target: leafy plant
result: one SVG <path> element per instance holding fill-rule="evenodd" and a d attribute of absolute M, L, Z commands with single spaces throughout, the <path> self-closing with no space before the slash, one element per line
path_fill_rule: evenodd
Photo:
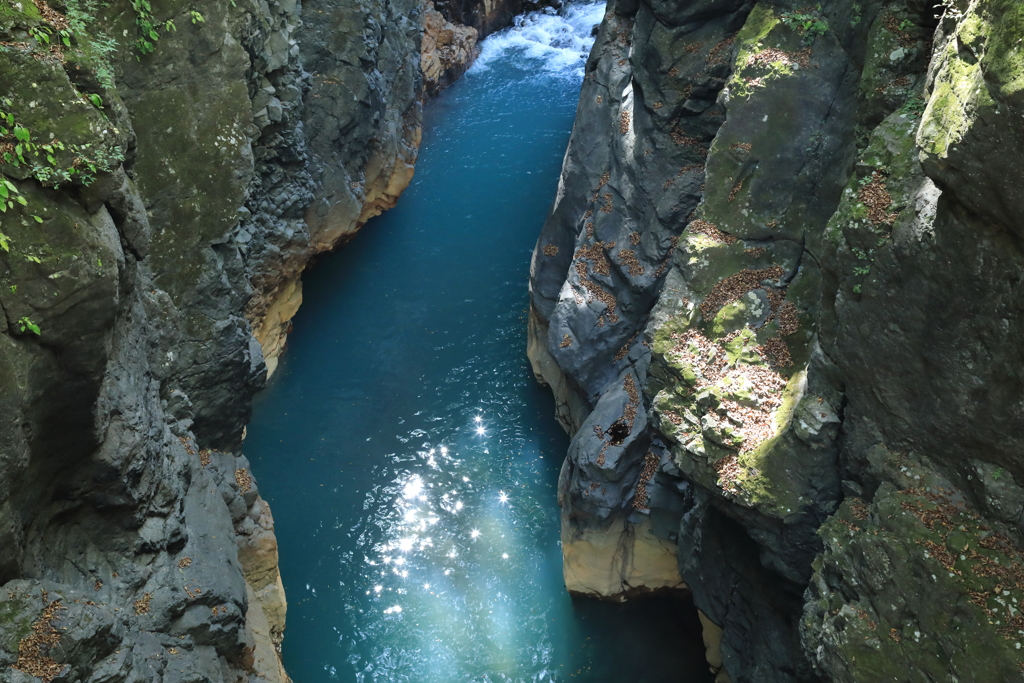
<path fill-rule="evenodd" d="M 131 4 L 136 16 L 136 24 L 138 28 L 139 36 L 135 44 L 142 56 L 151 53 L 155 50 L 155 43 L 159 40 L 160 36 L 156 29 L 156 25 L 152 12 L 152 7 L 149 0 L 131 0 Z"/>
<path fill-rule="evenodd" d="M 0 139 L 14 137 L 8 149 L 0 155 L 3 162 L 17 167 L 28 166 L 30 174 L 46 186 L 57 187 L 76 178 L 87 186 L 98 171 L 109 171 L 124 160 L 124 153 L 118 145 L 108 149 L 93 149 L 91 145 L 66 144 L 57 139 L 47 143 L 35 144 L 28 128 L 17 123 L 13 113 L 0 109 Z M 69 152 L 72 159 L 71 165 L 66 167 L 60 165 L 56 155 L 62 152 Z M 87 97 L 96 107 L 102 107 L 102 100 L 98 95 L 92 94 Z M 14 187 L 6 180 L 4 188 L 9 192 Z M 24 200 L 15 200 L 24 205 Z M 12 104 L 7 100 L 6 107 Z"/>
<path fill-rule="evenodd" d="M 826 20 L 820 16 L 821 6 L 819 3 L 813 10 L 814 14 L 803 11 L 788 12 L 781 15 L 782 21 L 790 28 L 800 35 L 805 36 L 805 42 L 809 44 L 819 35 L 823 35 L 828 32 L 829 26 Z"/>
<path fill-rule="evenodd" d="M 96 173 L 110 171 L 124 160 L 124 155 L 119 145 L 108 149 L 94 149 L 92 145 L 66 144 L 57 139 L 41 144 L 37 144 L 31 131 L 17 121 L 13 113 L 4 109 L 0 110 L 0 162 L 19 168 L 27 169 L 27 173 L 18 177 L 32 177 L 45 186 L 56 188 L 63 184 L 74 180 L 86 186 L 93 182 Z M 28 201 L 12 181 L 0 174 L 0 214 L 5 214 L 16 206 L 27 207 Z M 0 232 L 0 249 L 10 253 L 10 237 Z M 96 106 L 102 106 L 102 99 L 97 95 L 88 95 L 89 100 Z M 42 224 L 45 220 L 37 214 L 26 214 L 37 223 Z M 8 98 L 0 102 L 3 107 L 9 107 L 13 104 Z M 27 260 L 39 263 L 38 257 L 26 255 Z M 58 158 L 66 160 L 70 158 L 70 165 L 64 165 Z"/>
<path fill-rule="evenodd" d="M 854 266 L 853 270 L 853 274 L 858 277 L 863 277 L 869 274 L 871 269 L 871 264 L 874 260 L 873 254 L 873 250 L 866 251 L 856 247 L 851 248 L 852 253 L 859 261 L 866 262 L 861 265 Z M 859 294 L 862 290 L 862 284 L 858 283 L 852 287 L 852 291 Z"/>
<path fill-rule="evenodd" d="M 27 201 L 20 193 L 16 186 L 4 177 L 0 182 L 0 213 L 5 213 L 9 209 L 13 209 L 16 203 L 26 207 Z"/>
<path fill-rule="evenodd" d="M 921 117 L 926 109 L 927 104 L 923 98 L 915 94 L 910 96 L 903 104 L 899 111 L 903 116 Z"/>
<path fill-rule="evenodd" d="M 139 37 L 136 42 L 140 55 L 151 54 L 155 49 L 155 45 L 161 37 L 157 29 L 160 24 L 154 17 L 151 3 L 147 0 L 131 0 L 131 5 L 136 15 L 136 22 L 139 32 Z M 200 11 L 190 10 L 189 15 L 192 24 L 199 24 L 206 22 Z M 173 32 L 178 29 L 172 19 L 168 19 L 162 22 L 164 32 Z"/>
<path fill-rule="evenodd" d="M 21 333 L 28 331 L 40 337 L 41 333 L 41 328 L 28 317 L 24 316 L 17 321 L 16 323 L 20 328 Z"/>
<path fill-rule="evenodd" d="M 39 43 L 46 45 L 50 45 L 50 36 L 53 30 L 46 26 L 37 26 L 29 29 L 29 35 Z"/>
<path fill-rule="evenodd" d="M 103 32 L 91 37 L 86 52 L 92 55 L 95 59 L 95 69 L 97 78 L 104 88 L 111 90 L 115 87 L 113 70 L 110 64 L 110 57 L 118 48 L 117 40 L 107 37 Z"/>
<path fill-rule="evenodd" d="M 77 47 L 91 63 L 101 84 L 107 89 L 114 89 L 113 71 L 110 65 L 110 57 L 118 48 L 117 42 L 101 30 L 97 30 L 97 15 L 101 0 L 66 0 L 66 16 L 70 28 L 69 37 L 75 37 Z"/>

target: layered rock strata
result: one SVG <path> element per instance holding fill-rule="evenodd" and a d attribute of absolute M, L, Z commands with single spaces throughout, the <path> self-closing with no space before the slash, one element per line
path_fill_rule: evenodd
<path fill-rule="evenodd" d="M 126 681 L 130 680 L 287 681 L 278 656 L 286 614 L 271 513 L 240 450 L 253 396 L 272 371 L 301 296 L 300 273 L 313 255 L 343 243 L 371 217 L 393 205 L 411 177 L 419 142 L 423 84 L 421 45 L 425 12 L 417 0 L 355 4 L 338 0 L 173 3 L 5 2 L 0 3 L 0 199 L 0 405 L 0 680 Z M 442 58 L 440 81 L 459 71 L 471 51 Z M 443 23 L 442 29 L 471 37 L 472 30 Z"/>
<path fill-rule="evenodd" d="M 1021 677 L 1021 512 L 1024 508 L 1020 358 L 1019 284 L 1023 274 L 1016 213 L 1023 63 L 1017 48 L 1023 10 L 1001 0 L 948 1 L 935 10 L 924 2 L 803 3 L 731 0 L 666 3 L 611 2 L 592 53 L 554 207 L 537 244 L 531 270 L 530 355 L 536 375 L 555 391 L 559 419 L 574 436 L 560 479 L 566 582 L 571 591 L 614 598 L 685 582 L 708 624 L 710 652 L 720 638 L 720 677 L 740 681 L 1016 680 Z"/>

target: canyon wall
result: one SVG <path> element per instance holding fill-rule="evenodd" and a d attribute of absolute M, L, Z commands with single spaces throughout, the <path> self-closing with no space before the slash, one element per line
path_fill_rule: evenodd
<path fill-rule="evenodd" d="M 273 371 L 301 297 L 300 274 L 314 255 L 346 242 L 370 218 L 393 205 L 411 178 L 419 144 L 422 98 L 453 81 L 475 57 L 476 29 L 452 23 L 420 0 L 350 2 L 339 0 L 242 0 L 181 3 L 0 0 L 0 406 L 0 680 L 126 681 L 130 680 L 287 681 L 278 656 L 286 614 L 271 513 L 240 449 L 253 397 Z"/>
<path fill-rule="evenodd" d="M 556 394 L 557 417 L 573 437 L 559 483 L 566 585 L 573 593 L 616 599 L 686 585 L 701 611 L 718 681 L 1020 681 L 1024 662 L 1022 519 L 1024 483 L 1021 281 L 1020 175 L 1023 8 L 1007 0 L 821 2 L 810 7 L 789 0 L 613 0 L 590 58 L 555 203 L 532 256 L 529 352 L 536 376 Z"/>

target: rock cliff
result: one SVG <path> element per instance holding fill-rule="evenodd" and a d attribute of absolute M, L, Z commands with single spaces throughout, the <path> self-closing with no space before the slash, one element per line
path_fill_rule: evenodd
<path fill-rule="evenodd" d="M 419 142 L 425 64 L 431 93 L 453 80 L 474 57 L 476 29 L 453 24 L 419 1 L 247 0 L 150 3 L 145 0 L 1 0 L 0 13 L 0 536 L 0 680 L 126 681 L 130 680 L 287 681 L 278 656 L 286 611 L 272 517 L 240 448 L 252 398 L 273 371 L 301 296 L 300 274 L 312 256 L 344 243 L 370 218 L 393 205 L 411 177 Z"/>
<path fill-rule="evenodd" d="M 557 196 L 532 258 L 529 353 L 536 376 L 555 392 L 558 418 L 573 437 L 559 483 L 566 584 L 574 592 L 616 599 L 686 584 L 703 614 L 711 663 L 720 681 L 986 681 L 1023 679 L 1024 593 L 1021 516 L 1024 511 L 1022 360 L 1020 179 L 1024 9 L 1009 0 L 887 1 L 824 0 L 812 6 L 786 0 L 613 0 L 590 58 Z"/>

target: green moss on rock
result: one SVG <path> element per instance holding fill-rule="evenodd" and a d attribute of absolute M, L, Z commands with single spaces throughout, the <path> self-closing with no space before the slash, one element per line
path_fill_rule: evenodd
<path fill-rule="evenodd" d="M 815 665 L 831 680 L 864 683 L 889 680 L 907 680 L 909 671 L 932 680 L 1020 680 L 1024 661 L 1024 621 L 1020 611 L 1024 605 L 1024 555 L 971 511 L 956 491 L 941 485 L 901 489 L 883 483 L 870 504 L 857 498 L 847 500 L 819 532 L 826 549 L 817 561 L 801 628 L 816 657 Z M 902 471 L 925 482 L 927 472 L 906 461 Z"/>

